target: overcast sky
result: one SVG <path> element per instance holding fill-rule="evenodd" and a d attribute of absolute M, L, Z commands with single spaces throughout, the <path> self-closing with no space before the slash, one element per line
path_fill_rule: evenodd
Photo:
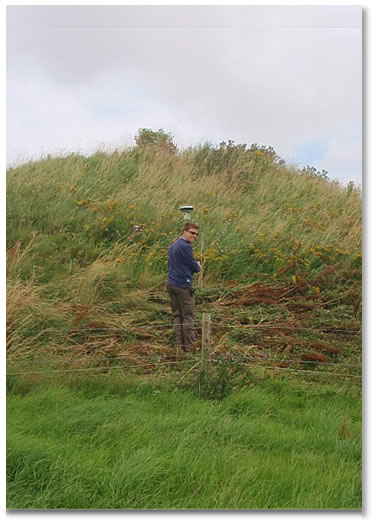
<path fill-rule="evenodd" d="M 173 134 L 175 143 L 181 147 L 209 142 L 216 145 L 222 140 L 273 146 L 279 156 L 288 162 L 327 170 L 332 179 L 362 183 L 362 9 L 358 6 L 144 6 L 61 6 L 14 6 L 7 6 L 7 164 L 13 164 L 44 155 L 70 152 L 90 153 L 99 148 L 110 149 L 134 144 L 134 138 L 139 128 L 163 129 Z"/>

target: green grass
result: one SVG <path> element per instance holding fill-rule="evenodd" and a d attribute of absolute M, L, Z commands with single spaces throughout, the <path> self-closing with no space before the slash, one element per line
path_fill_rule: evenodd
<path fill-rule="evenodd" d="M 7 509 L 361 509 L 361 398 L 359 390 L 350 384 L 310 384 L 285 378 L 252 380 L 243 388 L 237 389 L 224 400 L 217 401 L 200 399 L 192 392 L 161 383 L 112 376 L 80 378 L 69 381 L 31 383 L 29 379 L 9 379 L 9 391 L 7 401 L 7 472 L 8 478 Z"/>
<path fill-rule="evenodd" d="M 322 349 L 313 342 L 323 341 L 333 345 L 353 362 L 361 360 L 360 338 L 331 333 L 326 336 L 319 328 L 360 330 L 362 285 L 361 242 L 361 191 L 352 187 L 344 187 L 309 169 L 299 170 L 284 163 L 270 147 L 238 145 L 230 142 L 216 147 L 205 145 L 184 150 L 141 145 L 108 153 L 98 152 L 89 157 L 72 154 L 62 157 L 48 157 L 7 169 L 7 297 L 8 361 L 18 370 L 31 360 L 59 367 L 93 353 L 111 357 L 145 350 L 157 353 L 171 347 L 171 314 L 166 288 L 168 247 L 181 232 L 182 218 L 179 205 L 189 203 L 195 208 L 191 218 L 200 224 L 200 234 L 193 251 L 203 266 L 203 288 L 196 274 L 197 311 L 212 312 L 214 344 L 221 350 L 273 348 L 290 355 Z M 276 330 L 276 338 L 270 333 L 250 332 L 240 326 L 262 323 L 293 328 L 292 339 L 284 338 L 285 330 Z M 97 321 L 121 332 L 121 336 L 88 333 L 79 335 L 75 332 Z M 239 299 L 256 282 L 267 284 L 263 294 L 251 295 L 249 302 Z M 148 323 L 146 347 L 135 327 L 136 323 Z M 218 305 L 230 293 L 237 300 L 224 307 Z M 272 300 L 279 288 L 287 300 Z M 334 362 L 336 355 L 325 352 L 329 362 Z M 309 345 L 308 333 L 302 328 L 308 328 L 314 345 Z M 141 226 L 142 232 L 135 234 L 134 225 Z"/>
<path fill-rule="evenodd" d="M 171 154 L 137 147 L 107 154 L 100 151 L 88 158 L 73 154 L 66 157 L 47 158 L 9 169 L 7 173 L 7 244 L 10 249 L 20 240 L 23 248 L 32 244 L 28 253 L 18 264 L 18 274 L 23 280 L 35 272 L 39 282 L 53 284 L 54 280 L 81 273 L 97 259 L 111 254 L 111 261 L 119 260 L 125 265 L 131 279 L 137 281 L 145 262 L 152 277 L 166 274 L 166 253 L 170 243 L 179 233 L 181 217 L 178 207 L 186 201 L 194 205 L 193 219 L 201 225 L 202 252 L 196 247 L 197 253 L 203 255 L 204 275 L 211 280 L 231 279 L 262 271 L 278 276 L 281 269 L 289 275 L 319 271 L 327 265 L 336 263 L 340 265 L 338 276 L 343 268 L 347 273 L 342 280 L 350 279 L 351 271 L 360 267 L 361 239 L 361 191 L 346 189 L 337 183 L 288 167 L 271 149 L 243 148 L 238 145 L 230 147 L 204 147 L 203 153 L 197 148 Z M 133 225 L 141 225 L 143 232 L 139 235 L 133 235 Z"/>
<path fill-rule="evenodd" d="M 346 188 L 313 169 L 298 170 L 282 161 L 271 148 L 221 143 L 219 147 L 204 145 L 180 151 L 174 146 L 156 146 L 157 133 L 148 132 L 141 137 L 155 139 L 151 146 L 138 142 L 136 147 L 84 156 L 46 157 L 7 170 L 7 374 L 27 373 L 22 379 L 9 376 L 8 415 L 8 508 L 247 509 L 360 509 L 361 505 L 361 320 L 362 316 L 361 191 L 350 185 Z M 181 204 L 193 204 L 192 220 L 200 224 L 200 234 L 193 251 L 203 266 L 203 278 L 195 276 L 197 340 L 196 349 L 201 349 L 201 313 L 212 313 L 211 362 L 207 381 L 198 364 L 199 353 L 175 363 L 174 334 L 167 290 L 167 248 L 182 230 Z M 95 376 L 91 370 L 105 371 L 109 368 L 148 376 L 148 383 L 108 375 Z M 56 381 L 47 385 L 40 371 L 52 371 Z M 154 375 L 179 385 L 153 384 Z M 249 359 L 263 377 L 255 379 Z M 72 378 L 69 384 L 62 382 L 64 370 Z"/>

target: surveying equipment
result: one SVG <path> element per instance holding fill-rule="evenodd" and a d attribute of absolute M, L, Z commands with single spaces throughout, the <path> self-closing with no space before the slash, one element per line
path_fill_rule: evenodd
<path fill-rule="evenodd" d="M 182 207 L 181 205 L 179 209 L 183 212 L 183 216 L 184 220 L 190 220 L 191 216 L 191 212 L 193 211 L 193 206 L 189 205 L 183 205 Z"/>

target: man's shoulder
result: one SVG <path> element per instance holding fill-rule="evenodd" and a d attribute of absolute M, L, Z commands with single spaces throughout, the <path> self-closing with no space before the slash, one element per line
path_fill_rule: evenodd
<path fill-rule="evenodd" d="M 177 238 L 176 240 L 175 238 L 170 246 L 170 248 L 174 247 L 180 242 L 180 238 Z"/>
<path fill-rule="evenodd" d="M 181 237 L 180 237 L 174 241 L 171 245 L 170 248 L 182 248 L 186 247 L 186 248 L 191 246 L 188 242 Z"/>

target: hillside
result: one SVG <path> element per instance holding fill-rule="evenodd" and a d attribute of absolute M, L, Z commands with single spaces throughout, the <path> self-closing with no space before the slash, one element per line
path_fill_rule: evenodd
<path fill-rule="evenodd" d="M 173 344 L 172 320 L 166 291 L 167 249 L 180 232 L 183 223 L 179 205 L 194 205 L 192 220 L 199 223 L 201 232 L 193 250 L 204 266 L 203 277 L 196 280 L 198 331 L 203 310 L 212 313 L 213 356 L 253 364 L 265 362 L 274 370 L 294 369 L 305 372 L 316 363 L 318 371 L 353 374 L 350 365 L 361 361 L 361 193 L 351 185 L 344 187 L 311 168 L 299 170 L 286 164 L 271 147 L 226 143 L 214 147 L 208 144 L 179 151 L 167 134 L 141 131 L 135 147 L 108 152 L 99 151 L 89 157 L 74 154 L 58 157 L 47 157 L 7 170 L 7 301 L 8 373 L 37 369 L 74 370 L 114 367 L 130 367 L 143 372 L 182 370 L 193 365 L 185 358 L 179 368 Z"/>

